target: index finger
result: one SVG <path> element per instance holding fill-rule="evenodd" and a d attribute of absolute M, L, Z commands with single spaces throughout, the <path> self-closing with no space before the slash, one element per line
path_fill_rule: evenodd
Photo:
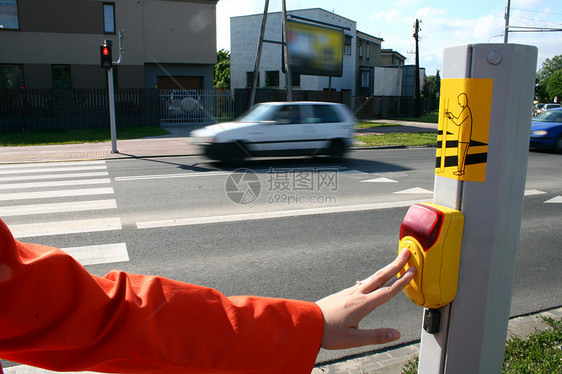
<path fill-rule="evenodd" d="M 408 249 L 404 248 L 396 258 L 393 262 L 384 267 L 368 278 L 361 282 L 359 290 L 365 293 L 370 293 L 379 288 L 383 286 L 391 279 L 397 275 L 404 267 L 407 263 L 410 256 L 410 252 Z"/>

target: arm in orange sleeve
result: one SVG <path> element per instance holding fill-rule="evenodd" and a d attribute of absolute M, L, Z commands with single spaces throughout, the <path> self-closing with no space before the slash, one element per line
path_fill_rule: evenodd
<path fill-rule="evenodd" d="M 2 302 L 0 309 L 0 358 L 57 371 L 89 371 L 134 373 L 311 373 L 320 346 L 323 332 L 323 316 L 318 306 L 311 302 L 244 296 L 228 298 L 215 290 L 158 277 L 137 275 L 114 271 L 102 278 L 90 274 L 70 256 L 57 249 L 38 245 L 21 243 L 14 239 L 5 223 L 0 219 L 0 294 Z"/>

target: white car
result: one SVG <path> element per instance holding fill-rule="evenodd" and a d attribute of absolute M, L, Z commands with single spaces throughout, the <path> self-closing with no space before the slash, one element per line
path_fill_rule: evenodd
<path fill-rule="evenodd" d="M 357 120 L 346 105 L 342 104 L 323 102 L 272 102 L 259 104 L 246 114 L 237 120 L 232 122 L 214 124 L 192 132 L 191 141 L 202 149 L 205 155 L 212 159 L 228 162 L 239 161 L 245 158 L 267 156 L 273 157 L 286 156 L 319 155 L 328 155 L 335 159 L 342 159 L 352 144 L 352 138 Z"/>

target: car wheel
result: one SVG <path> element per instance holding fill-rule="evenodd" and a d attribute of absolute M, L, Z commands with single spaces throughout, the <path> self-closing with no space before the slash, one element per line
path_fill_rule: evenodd
<path fill-rule="evenodd" d="M 344 157 L 346 151 L 344 143 L 341 139 L 335 139 L 330 142 L 330 144 L 328 150 L 328 154 L 330 158 L 336 161 L 341 161 Z"/>
<path fill-rule="evenodd" d="M 228 165 L 234 166 L 238 166 L 243 163 L 244 159 L 249 156 L 249 154 L 245 145 L 243 141 L 236 141 L 228 144 L 226 153 L 222 161 Z"/>
<path fill-rule="evenodd" d="M 554 145 L 554 151 L 558 153 L 562 153 L 562 135 L 560 136 L 559 136 Z"/>

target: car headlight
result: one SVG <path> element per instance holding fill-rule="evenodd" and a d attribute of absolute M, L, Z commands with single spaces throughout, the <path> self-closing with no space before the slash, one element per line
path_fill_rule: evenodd
<path fill-rule="evenodd" d="M 548 131 L 544 130 L 534 130 L 536 131 L 531 131 L 531 135 L 538 136 L 544 136 L 548 134 Z"/>

